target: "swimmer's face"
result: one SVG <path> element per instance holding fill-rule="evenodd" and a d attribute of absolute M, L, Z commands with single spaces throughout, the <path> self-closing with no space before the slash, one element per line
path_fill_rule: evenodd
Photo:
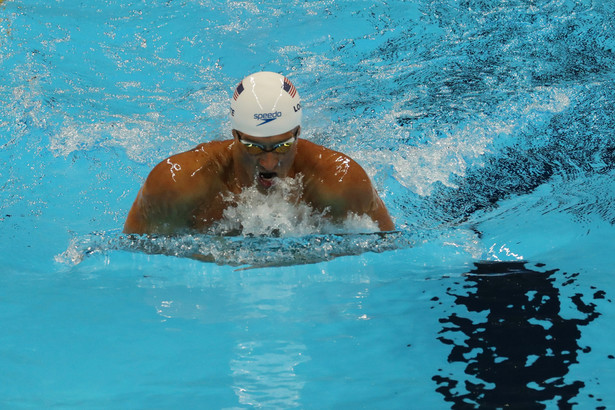
<path fill-rule="evenodd" d="M 235 151 L 237 154 L 235 158 L 241 168 L 242 174 L 241 179 L 244 184 L 249 185 L 255 182 L 259 190 L 265 191 L 270 187 L 275 184 L 276 178 L 282 178 L 287 177 L 294 161 L 297 149 L 297 141 L 300 131 L 300 126 L 283 134 L 267 137 L 254 137 L 236 130 L 233 131 L 236 146 Z"/>

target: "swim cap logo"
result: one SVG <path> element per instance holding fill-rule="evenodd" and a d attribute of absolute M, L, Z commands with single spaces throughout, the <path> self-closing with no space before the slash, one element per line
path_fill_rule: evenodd
<path fill-rule="evenodd" d="M 262 121 L 261 123 L 257 124 L 257 126 L 260 126 L 268 123 L 275 120 L 283 115 L 281 111 L 277 111 L 273 113 L 258 113 L 254 114 L 254 119 Z"/>

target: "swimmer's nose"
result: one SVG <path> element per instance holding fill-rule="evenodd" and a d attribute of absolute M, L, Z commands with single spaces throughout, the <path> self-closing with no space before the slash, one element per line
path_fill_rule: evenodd
<path fill-rule="evenodd" d="M 267 153 L 262 154 L 259 159 L 259 164 L 262 168 L 264 171 L 268 171 L 269 172 L 274 171 L 277 166 L 279 162 L 279 161 L 277 157 L 274 153 L 271 153 L 267 152 Z"/>

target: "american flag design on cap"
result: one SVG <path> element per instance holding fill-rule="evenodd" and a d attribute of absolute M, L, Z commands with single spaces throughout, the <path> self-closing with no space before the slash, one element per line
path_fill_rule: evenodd
<path fill-rule="evenodd" d="M 240 82 L 236 88 L 234 92 L 233 99 L 236 101 L 239 95 L 244 91 L 244 87 L 242 82 Z"/>
<path fill-rule="evenodd" d="M 293 84 L 285 77 L 284 76 L 284 81 L 283 88 L 293 99 L 297 93 L 297 91 Z"/>

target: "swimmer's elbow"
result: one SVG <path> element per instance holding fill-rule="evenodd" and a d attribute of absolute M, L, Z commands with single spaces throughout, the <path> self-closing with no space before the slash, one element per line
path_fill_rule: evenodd
<path fill-rule="evenodd" d="M 122 233 L 127 234 L 135 234 L 140 235 L 145 233 L 146 232 L 128 221 L 126 221 L 123 228 Z"/>
<path fill-rule="evenodd" d="M 388 211 L 386 217 L 382 218 L 377 221 L 376 221 L 380 230 L 380 231 L 384 232 L 391 231 L 395 230 L 395 226 L 394 223 L 391 218 L 388 214 Z"/>
<path fill-rule="evenodd" d="M 368 213 L 374 222 L 376 222 L 380 230 L 384 232 L 387 231 L 391 231 L 395 230 L 395 225 L 390 215 L 386 206 L 374 189 L 373 191 L 373 200 L 372 198 L 370 209 Z"/>
<path fill-rule="evenodd" d="M 137 203 L 134 203 L 130 211 L 124 224 L 123 231 L 124 234 L 143 234 L 147 233 L 146 224 L 142 214 L 139 210 Z"/>
<path fill-rule="evenodd" d="M 374 202 L 372 207 L 367 213 L 371 218 L 378 226 L 379 230 L 383 232 L 387 231 L 391 231 L 395 230 L 395 226 L 393 221 L 386 207 L 381 199 L 377 198 Z"/>
<path fill-rule="evenodd" d="M 146 234 L 151 233 L 152 229 L 151 229 L 154 218 L 152 211 L 153 207 L 153 198 L 152 198 L 146 194 L 147 190 L 145 185 L 139 192 L 128 214 L 124 224 L 123 233 L 128 234 Z"/>

